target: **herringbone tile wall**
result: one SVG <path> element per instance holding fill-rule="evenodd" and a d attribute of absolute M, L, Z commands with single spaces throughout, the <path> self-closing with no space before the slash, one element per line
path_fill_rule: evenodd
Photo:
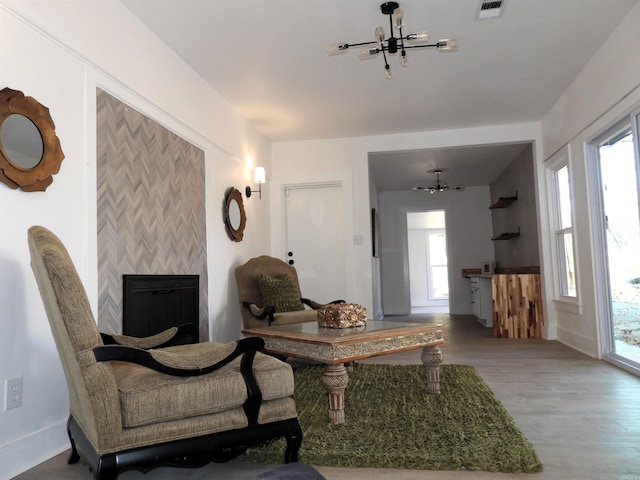
<path fill-rule="evenodd" d="M 208 296 L 204 167 L 204 152 L 129 106 L 98 88 L 97 93 L 97 165 L 98 277 L 99 282 L 98 323 L 101 332 L 122 333 L 122 274 L 198 274 L 200 278 L 200 325 L 202 338 L 208 338 Z"/>

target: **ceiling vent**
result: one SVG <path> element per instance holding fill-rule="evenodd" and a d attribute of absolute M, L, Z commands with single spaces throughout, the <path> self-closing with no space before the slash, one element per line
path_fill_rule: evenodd
<path fill-rule="evenodd" d="M 477 18 L 480 20 L 497 18 L 497 17 L 501 16 L 505 1 L 506 0 L 481 0 L 480 8 L 479 9 Z"/>

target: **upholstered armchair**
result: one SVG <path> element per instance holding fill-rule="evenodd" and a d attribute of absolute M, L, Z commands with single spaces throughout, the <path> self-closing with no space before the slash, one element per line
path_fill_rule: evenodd
<path fill-rule="evenodd" d="M 317 317 L 317 309 L 327 305 L 302 297 L 296 269 L 282 260 L 264 255 L 253 258 L 235 269 L 235 273 L 243 323 L 243 328 L 278 325 L 316 321 Z M 343 303 L 343 300 L 333 300 L 329 304 Z"/>
<path fill-rule="evenodd" d="M 70 463 L 75 463 L 82 457 L 93 471 L 95 479 L 114 479 L 123 471 L 131 469 L 146 471 L 161 465 L 178 466 L 199 466 L 211 461 L 227 461 L 251 447 L 281 437 L 286 438 L 285 463 L 296 461 L 302 436 L 293 399 L 294 382 L 291 367 L 275 358 L 259 352 L 265 344 L 256 337 L 223 344 L 210 342 L 160 347 L 155 345 L 171 345 L 177 329 L 144 339 L 113 335 L 104 337 L 112 344 L 105 345 L 95 323 L 83 285 L 65 248 L 58 238 L 44 227 L 29 228 L 28 237 L 32 266 L 63 367 L 69 392 L 70 408 L 68 432 L 71 443 Z"/>

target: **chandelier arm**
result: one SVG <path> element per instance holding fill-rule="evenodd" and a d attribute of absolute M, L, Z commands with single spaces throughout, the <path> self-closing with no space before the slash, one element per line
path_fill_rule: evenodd
<path fill-rule="evenodd" d="M 382 49 L 378 49 L 382 51 L 385 64 L 385 70 L 389 70 L 390 68 L 390 66 L 389 66 L 386 54 L 386 50 L 387 50 L 384 45 Z"/>
<path fill-rule="evenodd" d="M 343 45 L 347 48 L 346 49 L 353 47 L 357 47 L 367 45 L 377 44 L 379 42 L 375 41 L 371 41 L 367 42 L 350 43 L 346 43 Z"/>
<path fill-rule="evenodd" d="M 418 48 L 437 48 L 441 45 L 438 43 L 434 43 L 436 44 L 415 45 L 407 45 L 404 47 L 405 49 Z"/>
<path fill-rule="evenodd" d="M 400 34 L 399 37 L 401 49 L 402 52 L 404 52 L 405 48 L 404 39 L 405 41 L 405 36 L 403 36 L 402 29 L 402 27 L 398 27 L 399 33 Z"/>

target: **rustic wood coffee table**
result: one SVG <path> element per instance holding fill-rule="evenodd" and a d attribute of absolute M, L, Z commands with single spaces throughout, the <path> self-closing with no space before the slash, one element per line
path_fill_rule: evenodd
<path fill-rule="evenodd" d="M 349 379 L 345 363 L 356 361 L 376 356 L 423 348 L 421 359 L 424 365 L 428 392 L 432 394 L 440 394 L 440 365 L 444 359 L 439 345 L 444 344 L 443 326 L 439 324 L 421 324 L 368 320 L 366 326 L 340 329 L 321 327 L 315 322 L 245 329 L 243 334 L 264 338 L 266 352 L 280 355 L 317 361 L 326 364 L 321 381 L 328 395 L 329 405 L 329 419 L 331 423 L 343 423 L 345 418 L 344 409 L 344 395 Z"/>

